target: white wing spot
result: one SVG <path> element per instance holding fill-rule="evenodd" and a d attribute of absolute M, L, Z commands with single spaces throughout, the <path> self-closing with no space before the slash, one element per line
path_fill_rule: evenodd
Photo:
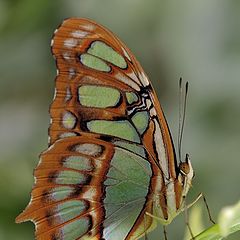
<path fill-rule="evenodd" d="M 73 132 L 64 132 L 66 133 L 62 133 L 59 137 L 60 138 L 64 138 L 69 137 L 78 136 Z"/>
<path fill-rule="evenodd" d="M 128 85 L 137 91 L 140 91 L 140 89 L 139 85 L 136 84 L 138 83 L 136 83 L 129 78 L 119 72 L 116 74 L 115 73 L 115 77 L 122 82 Z"/>
<path fill-rule="evenodd" d="M 49 145 L 51 141 L 51 137 L 49 136 L 48 136 L 48 143 Z"/>
<path fill-rule="evenodd" d="M 82 193 L 82 197 L 83 199 L 87 199 L 94 200 L 96 197 L 97 193 L 95 189 L 93 188 L 89 188 L 86 192 Z"/>
<path fill-rule="evenodd" d="M 66 91 L 65 102 L 69 101 L 72 97 L 71 91 L 69 87 L 67 87 Z"/>
<path fill-rule="evenodd" d="M 150 116 L 152 117 L 157 115 L 156 110 L 153 106 L 150 110 Z"/>
<path fill-rule="evenodd" d="M 140 76 L 139 76 L 144 87 L 145 87 L 149 85 L 149 81 L 147 77 L 144 72 L 140 72 Z"/>
<path fill-rule="evenodd" d="M 141 84 L 139 80 L 135 74 L 134 72 L 130 72 L 132 73 L 128 73 L 128 75 L 132 80 L 136 82 L 140 85 L 141 85 Z"/>
<path fill-rule="evenodd" d="M 125 58 L 126 56 L 128 60 L 131 61 L 131 59 L 126 50 L 122 47 L 123 52 L 125 56 Z"/>
<path fill-rule="evenodd" d="M 76 76 L 76 70 L 74 68 L 70 68 L 69 71 L 69 75 L 70 79 L 71 79 Z"/>
<path fill-rule="evenodd" d="M 155 118 L 154 121 L 155 129 L 154 136 L 154 140 L 156 145 L 156 149 L 158 156 L 158 160 L 163 172 L 164 178 L 165 179 L 169 177 L 168 167 L 168 163 L 165 148 L 162 136 L 162 133 L 159 124 Z"/>
<path fill-rule="evenodd" d="M 67 129 L 73 129 L 75 125 L 77 120 L 76 117 L 71 113 L 72 112 L 66 111 L 63 116 L 62 121 L 63 126 Z"/>
<path fill-rule="evenodd" d="M 100 154 L 101 154 L 102 150 L 102 147 L 99 145 L 91 143 L 82 143 L 84 144 L 80 144 L 76 145 L 74 150 L 79 153 L 88 155 L 92 156 L 96 156 Z"/>
<path fill-rule="evenodd" d="M 71 35 L 75 38 L 84 38 L 88 33 L 89 32 L 78 30 L 71 33 Z"/>
<path fill-rule="evenodd" d="M 64 42 L 64 46 L 68 48 L 71 48 L 76 47 L 77 43 L 78 45 L 78 40 L 77 39 L 69 38 L 71 39 L 66 39 Z"/>
<path fill-rule="evenodd" d="M 56 98 L 57 94 L 57 89 L 55 87 L 54 92 L 53 102 Z"/>
<path fill-rule="evenodd" d="M 146 102 L 147 109 L 149 110 L 152 104 L 151 100 L 149 99 L 147 99 Z"/>
<path fill-rule="evenodd" d="M 66 60 L 70 60 L 71 53 L 69 52 L 64 52 L 63 54 L 63 58 Z"/>
<path fill-rule="evenodd" d="M 83 25 L 79 26 L 85 30 L 92 31 L 96 30 L 95 29 L 95 26 L 92 24 L 87 24 L 85 25 L 81 26 Z"/>
<path fill-rule="evenodd" d="M 54 39 L 51 39 L 51 47 L 52 47 L 54 43 Z"/>

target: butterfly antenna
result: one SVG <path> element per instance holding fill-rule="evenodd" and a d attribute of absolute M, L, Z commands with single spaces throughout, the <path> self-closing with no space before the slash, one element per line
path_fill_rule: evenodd
<path fill-rule="evenodd" d="M 180 78 L 179 83 L 179 119 L 178 134 L 178 158 L 181 163 L 181 154 L 180 139 L 181 132 L 182 118 L 182 78 Z"/>
<path fill-rule="evenodd" d="M 185 88 L 184 98 L 183 107 L 183 112 L 181 109 L 181 123 L 179 119 L 179 121 L 181 124 L 181 125 L 179 124 L 180 127 L 179 132 L 179 143 L 178 141 L 179 145 L 178 147 L 179 149 L 179 159 L 181 163 L 181 157 L 182 145 L 182 141 L 184 128 L 186 116 L 187 99 L 188 93 L 188 87 L 189 83 L 187 82 L 186 81 Z M 182 97 L 181 98 L 182 100 Z"/>

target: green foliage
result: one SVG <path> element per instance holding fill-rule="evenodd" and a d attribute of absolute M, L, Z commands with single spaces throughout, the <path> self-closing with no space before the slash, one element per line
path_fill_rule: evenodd
<path fill-rule="evenodd" d="M 196 240 L 216 240 L 227 239 L 226 237 L 238 231 L 240 231 L 240 200 L 238 203 L 232 206 L 224 207 L 220 212 L 218 218 L 218 223 L 211 226 L 203 231 L 194 238 Z M 199 209 L 198 205 L 193 207 L 192 212 L 189 218 L 193 223 L 193 226 L 198 225 L 196 224 L 202 225 L 203 221 L 200 217 L 199 219 L 199 215 L 198 213 Z M 188 235 L 185 239 L 189 239 Z M 196 228 L 192 229 L 196 231 Z"/>

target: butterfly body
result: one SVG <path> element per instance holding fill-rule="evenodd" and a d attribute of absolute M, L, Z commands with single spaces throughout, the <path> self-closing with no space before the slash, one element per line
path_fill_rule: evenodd
<path fill-rule="evenodd" d="M 17 218 L 18 222 L 30 220 L 36 224 L 36 240 L 48 240 L 103 239 L 110 240 L 139 239 L 156 226 L 156 221 L 151 215 L 156 216 L 162 224 L 169 224 L 172 220 L 184 207 L 184 198 L 188 191 L 193 176 L 193 172 L 190 161 L 186 162 L 187 171 L 182 171 L 177 164 L 173 144 L 168 126 L 156 95 L 146 75 L 140 65 L 127 47 L 114 35 L 110 31 L 94 22 L 86 19 L 71 18 L 64 21 L 60 28 L 55 32 L 52 44 L 52 51 L 56 61 L 58 72 L 56 79 L 56 85 L 55 96 L 50 108 L 51 122 L 49 129 L 49 148 L 40 155 L 40 161 L 34 173 L 35 181 L 31 200 L 25 211 Z"/>

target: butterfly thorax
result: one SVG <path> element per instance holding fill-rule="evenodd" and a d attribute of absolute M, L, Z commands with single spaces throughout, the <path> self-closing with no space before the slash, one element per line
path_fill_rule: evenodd
<path fill-rule="evenodd" d="M 190 171 L 186 173 L 179 171 L 178 177 L 175 179 L 165 179 L 165 187 L 157 190 L 153 196 L 153 210 L 152 217 L 160 221 L 164 225 L 169 225 L 176 216 L 183 211 L 186 206 L 185 204 L 186 196 L 190 187 L 193 176 L 193 170 L 190 161 L 187 162 Z M 158 179 L 160 183 L 161 179 L 160 175 Z"/>

